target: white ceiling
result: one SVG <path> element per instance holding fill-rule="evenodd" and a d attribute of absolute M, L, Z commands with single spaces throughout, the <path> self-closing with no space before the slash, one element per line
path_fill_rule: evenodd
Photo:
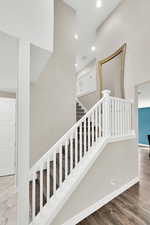
<path fill-rule="evenodd" d="M 91 51 L 91 46 L 95 45 L 96 35 L 96 31 L 97 29 L 106 19 L 118 5 L 122 0 L 101 0 L 102 4 L 102 8 L 96 8 L 96 4 L 97 0 L 63 0 L 76 11 L 77 19 L 76 31 L 75 31 L 79 36 L 78 43 L 77 58 L 76 56 L 77 71 L 81 70 L 84 66 L 88 64 L 96 55 L 96 51 L 94 52 Z"/>
<path fill-rule="evenodd" d="M 138 106 L 139 108 L 150 107 L 150 83 L 148 83 L 141 85 L 138 89 Z"/>

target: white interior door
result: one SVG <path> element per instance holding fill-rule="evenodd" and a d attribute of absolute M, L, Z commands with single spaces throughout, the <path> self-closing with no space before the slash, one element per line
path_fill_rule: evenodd
<path fill-rule="evenodd" d="M 15 99 L 1 98 L 0 99 L 0 176 L 2 176 L 11 175 L 15 173 L 15 113 L 16 103 Z"/>

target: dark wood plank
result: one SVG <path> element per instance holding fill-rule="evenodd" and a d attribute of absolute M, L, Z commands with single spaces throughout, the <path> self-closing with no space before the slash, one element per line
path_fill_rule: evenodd
<path fill-rule="evenodd" d="M 78 224 L 79 225 L 134 225 L 150 225 L 150 160 L 148 156 L 148 151 L 144 149 L 140 149 L 139 152 L 139 156 L 140 178 L 140 184 L 135 185 L 131 188 L 119 196 L 90 216 Z"/>

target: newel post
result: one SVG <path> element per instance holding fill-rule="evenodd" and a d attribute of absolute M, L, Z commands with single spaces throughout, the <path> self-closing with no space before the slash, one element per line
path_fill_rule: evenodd
<path fill-rule="evenodd" d="M 109 90 L 103 90 L 102 92 L 104 100 L 103 103 L 103 112 L 102 116 L 103 120 L 103 136 L 105 137 L 109 137 L 111 134 L 111 128 L 110 113 L 110 95 L 111 91 Z"/>
<path fill-rule="evenodd" d="M 18 212 L 17 219 L 17 225 L 28 225 L 29 223 L 29 169 L 30 147 L 30 44 L 29 42 L 24 40 L 20 40 L 19 43 L 19 61 L 18 78 L 17 101 L 17 193 L 17 214 Z"/>

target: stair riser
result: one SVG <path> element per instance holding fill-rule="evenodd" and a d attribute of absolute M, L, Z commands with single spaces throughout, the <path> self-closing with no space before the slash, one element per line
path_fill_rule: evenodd
<path fill-rule="evenodd" d="M 76 120 L 78 121 L 85 115 L 85 111 L 84 110 L 79 104 L 80 103 L 76 103 Z"/>

